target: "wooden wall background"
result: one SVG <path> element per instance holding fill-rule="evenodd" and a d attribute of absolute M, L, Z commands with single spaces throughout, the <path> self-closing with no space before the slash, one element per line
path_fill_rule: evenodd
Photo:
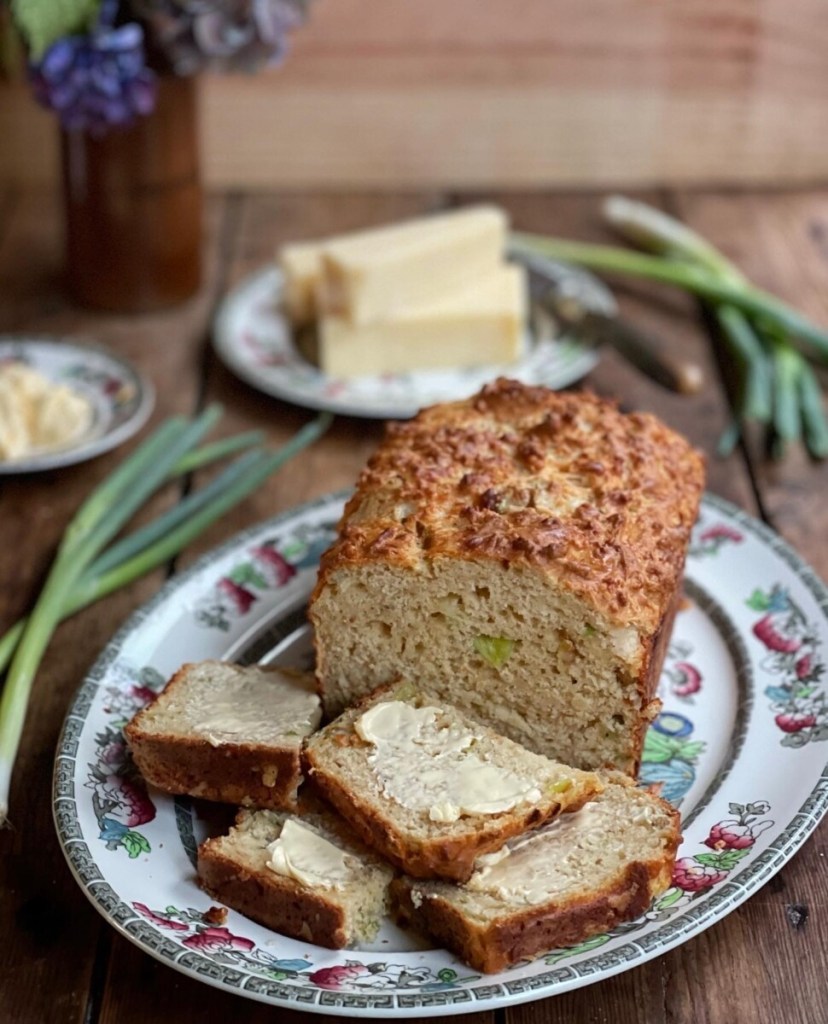
<path fill-rule="evenodd" d="M 823 0 L 315 0 L 310 24 L 295 35 L 291 56 L 283 68 L 251 77 L 204 77 L 201 87 L 204 166 L 207 184 L 218 187 L 363 187 L 402 186 L 537 187 L 565 185 L 785 183 L 828 180 L 828 4 Z M 51 117 L 35 109 L 24 88 L 0 88 L 0 181 L 51 182 L 56 166 L 55 130 Z"/>

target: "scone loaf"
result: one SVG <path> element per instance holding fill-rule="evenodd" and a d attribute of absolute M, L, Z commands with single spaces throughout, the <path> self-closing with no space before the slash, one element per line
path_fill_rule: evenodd
<path fill-rule="evenodd" d="M 597 775 L 564 766 L 526 750 L 447 705 L 438 705 L 411 684 L 383 687 L 306 740 L 303 758 L 308 780 L 335 807 L 367 844 L 413 876 L 466 880 L 478 855 L 501 848 L 508 838 L 540 825 L 564 810 L 578 808 L 603 787 Z"/>
<path fill-rule="evenodd" d="M 452 703 L 532 750 L 585 769 L 610 766 L 631 774 L 637 770 L 646 727 L 657 709 L 655 690 L 680 593 L 685 555 L 703 487 L 703 458 L 681 437 L 650 414 L 622 414 L 614 404 L 585 393 L 558 393 L 500 378 L 468 400 L 426 408 L 412 421 L 390 426 L 385 441 L 366 466 L 339 525 L 338 538 L 324 557 L 310 608 L 317 654 L 317 673 L 326 710 L 333 715 L 370 689 L 397 678 L 410 679 L 441 700 Z"/>
<path fill-rule="evenodd" d="M 293 809 L 301 780 L 300 751 L 302 739 L 318 727 L 322 715 L 312 676 L 287 670 L 257 666 L 243 667 L 214 660 L 184 665 L 167 684 L 155 701 L 136 715 L 123 731 L 137 767 L 146 781 L 167 792 L 190 795 L 210 800 L 274 809 Z"/>
<path fill-rule="evenodd" d="M 319 806 L 307 808 L 303 799 L 301 815 L 263 810 L 241 811 L 229 835 L 206 840 L 198 850 L 198 875 L 203 888 L 216 899 L 252 919 L 283 934 L 329 948 L 339 948 L 373 940 L 387 909 L 389 883 L 394 875 L 392 869 L 364 847 L 339 818 Z"/>
<path fill-rule="evenodd" d="M 403 878 L 392 883 L 392 895 L 401 919 L 427 932 L 473 967 L 485 972 L 497 972 L 520 960 L 556 948 L 575 944 L 645 913 L 652 900 L 669 886 L 679 838 L 679 815 L 668 803 L 635 786 L 626 776 L 613 774 L 602 793 L 577 812 L 563 815 L 537 831 L 509 841 L 500 852 L 480 858 L 469 881 L 463 885 Z"/>

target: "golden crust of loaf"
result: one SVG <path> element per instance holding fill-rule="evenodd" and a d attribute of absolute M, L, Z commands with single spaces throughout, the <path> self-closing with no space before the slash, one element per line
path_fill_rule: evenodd
<path fill-rule="evenodd" d="M 323 558 L 316 594 L 323 588 L 331 572 L 340 567 L 376 562 L 416 569 L 425 561 L 444 557 L 529 565 L 555 578 L 558 584 L 591 604 L 611 622 L 631 624 L 646 632 L 656 630 L 679 585 L 690 530 L 696 517 L 704 479 L 703 458 L 689 443 L 650 414 L 621 414 L 615 404 L 587 393 L 559 393 L 500 378 L 468 400 L 433 406 L 410 421 L 389 426 L 385 442 L 368 463 L 345 510 L 338 540 Z"/>
<path fill-rule="evenodd" d="M 199 848 L 198 873 L 201 886 L 213 898 L 235 909 L 240 913 L 280 933 L 328 948 L 337 949 L 347 946 L 353 939 L 348 930 L 344 911 L 340 905 L 321 894 L 292 885 L 289 880 L 268 877 L 265 870 L 254 872 L 240 864 L 236 857 L 228 854 L 216 843 L 208 840 Z"/>
<path fill-rule="evenodd" d="M 173 794 L 186 794 L 211 801 L 273 809 L 293 809 L 296 805 L 297 791 L 302 779 L 298 749 L 266 749 L 242 745 L 216 753 L 204 740 L 177 736 L 150 736 L 133 729 L 127 735 L 134 762 L 145 780 L 160 790 Z"/>

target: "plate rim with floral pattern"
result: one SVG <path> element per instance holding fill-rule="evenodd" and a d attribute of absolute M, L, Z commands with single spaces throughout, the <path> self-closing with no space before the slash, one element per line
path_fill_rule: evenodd
<path fill-rule="evenodd" d="M 294 344 L 290 326 L 278 303 L 283 277 L 278 267 L 268 265 L 242 278 L 222 300 L 214 319 L 213 344 L 220 359 L 239 378 L 259 391 L 300 406 L 363 418 L 402 419 L 412 417 L 424 405 L 468 397 L 493 378 L 504 374 L 527 383 L 558 389 L 568 386 L 587 374 L 599 359 L 595 349 L 570 337 L 535 339 L 527 329 L 525 355 L 515 363 L 463 369 L 429 370 L 346 379 L 330 377 L 307 361 Z M 612 316 L 617 309 L 614 297 L 606 285 L 586 270 L 551 260 L 542 260 L 542 272 L 562 293 L 576 296 L 583 307 Z"/>
<path fill-rule="evenodd" d="M 60 468 L 88 460 L 116 447 L 137 433 L 148 420 L 155 403 L 155 391 L 149 379 L 124 358 L 100 344 L 57 336 L 0 334 L 0 361 L 22 361 L 54 382 L 66 383 L 90 401 L 93 409 L 93 423 L 89 430 L 64 448 L 37 451 L 20 459 L 0 460 L 0 475 L 26 474 Z"/>
<path fill-rule="evenodd" d="M 647 737 L 641 779 L 664 784 L 664 795 L 680 800 L 709 771 L 683 821 L 684 838 L 670 888 L 635 922 L 495 975 L 480 975 L 441 950 L 389 951 L 325 950 L 278 935 L 233 912 L 219 925 L 207 913 L 212 903 L 194 881 L 193 811 L 188 801 L 145 790 L 125 755 L 121 726 L 181 662 L 251 648 L 275 623 L 286 638 L 301 616 L 321 552 L 328 545 L 345 496 L 337 493 L 306 503 L 237 535 L 174 578 L 118 631 L 91 669 L 67 714 L 55 758 L 53 809 L 59 839 L 73 876 L 100 913 L 130 941 L 169 966 L 213 985 L 274 1005 L 353 1016 L 440 1016 L 540 999 L 605 978 L 664 953 L 714 924 L 759 889 L 805 842 L 828 809 L 828 779 L 823 742 L 828 739 L 828 685 L 821 679 L 828 639 L 828 589 L 775 532 L 723 499 L 706 494 L 687 558 L 687 626 L 677 627 L 659 687 L 666 705 Z M 698 735 L 709 740 L 717 726 L 704 724 L 704 694 L 711 693 L 708 720 L 726 721 L 724 754 L 705 762 L 704 744 L 691 738 L 697 708 Z M 719 685 L 705 691 L 703 679 L 711 666 Z M 685 640 L 695 629 L 703 641 L 696 653 Z"/>

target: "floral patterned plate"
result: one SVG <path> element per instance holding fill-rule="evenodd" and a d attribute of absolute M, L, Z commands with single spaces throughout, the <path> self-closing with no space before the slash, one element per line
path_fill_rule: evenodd
<path fill-rule="evenodd" d="M 247 277 L 223 300 L 214 324 L 214 345 L 218 354 L 232 372 L 258 390 L 301 406 L 365 418 L 410 418 L 425 404 L 468 397 L 487 381 L 503 373 L 526 383 L 561 388 L 586 375 L 598 359 L 595 350 L 567 337 L 535 339 L 527 333 L 524 358 L 513 364 L 452 370 L 435 370 L 349 379 L 331 378 L 306 361 L 294 344 L 289 324 L 280 308 L 281 272 L 273 266 Z M 581 269 L 543 260 L 543 273 L 560 289 L 576 296 L 583 307 L 607 314 L 615 313 L 615 302 L 609 289 L 593 276 Z"/>
<path fill-rule="evenodd" d="M 271 1004 L 313 1011 L 368 1016 L 439 1016 L 542 998 L 610 976 L 667 951 L 718 921 L 762 886 L 808 838 L 828 806 L 828 689 L 823 674 L 828 643 L 828 590 L 774 533 L 720 499 L 706 497 L 689 553 L 685 605 L 678 617 L 659 689 L 665 706 L 647 736 L 641 780 L 662 783 L 664 795 L 682 809 L 684 837 L 671 886 L 640 919 L 572 947 L 559 949 L 499 974 L 482 976 L 442 950 L 430 948 L 387 923 L 371 947 L 333 952 L 273 933 L 233 911 L 219 921 L 195 881 L 196 844 L 216 825 L 205 805 L 147 790 L 127 759 L 121 730 L 125 722 L 163 686 L 164 681 L 184 660 L 218 657 L 307 665 L 312 657 L 304 609 L 321 553 L 330 542 L 344 498 L 333 496 L 296 509 L 242 534 L 173 580 L 123 627 L 107 647 L 76 696 L 59 741 L 54 778 L 54 813 L 58 834 L 71 869 L 90 900 L 119 931 L 160 961 L 207 982 Z"/>
<path fill-rule="evenodd" d="M 125 360 L 101 346 L 64 339 L 40 337 L 1 336 L 0 341 L 0 364 L 7 362 L 23 362 L 51 381 L 65 384 L 88 400 L 93 410 L 92 424 L 89 430 L 70 445 L 63 448 L 38 451 L 20 459 L 0 461 L 0 475 L 29 473 L 71 465 L 94 457 L 117 446 L 135 434 L 147 421 L 155 401 L 154 390 L 150 382 Z"/>

